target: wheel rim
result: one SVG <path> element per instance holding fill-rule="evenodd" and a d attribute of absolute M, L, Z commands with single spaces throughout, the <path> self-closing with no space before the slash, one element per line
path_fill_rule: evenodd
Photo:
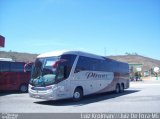
<path fill-rule="evenodd" d="M 122 84 L 122 91 L 124 91 L 124 86 Z"/>
<path fill-rule="evenodd" d="M 75 92 L 74 94 L 74 98 L 77 99 L 81 98 L 80 97 L 80 93 L 79 92 Z"/>
<path fill-rule="evenodd" d="M 121 92 L 124 92 L 124 86 L 122 84 L 121 88 Z"/>
<path fill-rule="evenodd" d="M 118 94 L 120 90 L 118 84 L 116 87 L 116 91 Z"/>
<path fill-rule="evenodd" d="M 22 93 L 23 92 L 26 92 L 27 91 L 27 87 L 24 85 L 22 85 L 20 89 Z"/>

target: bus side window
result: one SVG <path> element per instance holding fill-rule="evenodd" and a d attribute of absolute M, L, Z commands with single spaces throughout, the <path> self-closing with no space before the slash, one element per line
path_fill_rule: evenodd
<path fill-rule="evenodd" d="M 73 72 L 76 73 L 77 73 L 81 71 L 84 71 L 85 69 L 81 67 L 76 67 L 75 71 Z"/>
<path fill-rule="evenodd" d="M 68 73 L 68 69 L 67 62 L 61 62 L 58 64 L 57 73 L 56 71 L 57 76 L 56 77 L 56 81 L 57 83 L 62 81 L 63 80 L 67 79 L 69 75 Z"/>
<path fill-rule="evenodd" d="M 10 62 L 9 62 L 4 61 L 0 62 L 0 72 L 9 72 L 10 70 Z"/>
<path fill-rule="evenodd" d="M 24 70 L 24 63 L 16 62 L 17 63 L 14 62 L 12 63 L 11 64 L 11 71 L 14 72 L 23 72 Z"/>
<path fill-rule="evenodd" d="M 84 71 L 85 70 L 85 66 L 83 65 L 85 65 L 85 61 L 84 57 L 80 56 L 77 63 L 74 73 L 79 73 L 77 72 Z"/>
<path fill-rule="evenodd" d="M 65 66 L 61 65 L 62 66 L 59 66 L 57 74 L 59 74 L 57 76 L 57 80 L 63 80 L 65 77 Z"/>
<path fill-rule="evenodd" d="M 63 72 L 64 77 L 63 75 L 64 79 L 65 79 L 69 77 L 71 69 L 75 60 L 76 56 L 77 55 L 71 55 L 65 54 L 67 55 L 62 55 L 60 59 L 63 61 L 59 64 L 60 66 L 60 70 L 63 70 L 60 72 Z"/>

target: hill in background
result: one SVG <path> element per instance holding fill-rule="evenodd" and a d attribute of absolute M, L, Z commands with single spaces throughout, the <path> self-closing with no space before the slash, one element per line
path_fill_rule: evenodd
<path fill-rule="evenodd" d="M 14 61 L 27 62 L 33 62 L 37 56 L 38 54 L 23 53 L 18 52 L 14 52 L 10 51 L 8 52 L 4 51 L 0 51 L 0 58 L 10 58 L 14 60 Z"/>
<path fill-rule="evenodd" d="M 118 56 L 109 56 L 107 57 L 118 61 L 120 61 L 130 63 L 136 63 L 143 64 L 143 70 L 148 70 L 154 67 L 160 67 L 160 60 L 158 60 L 142 56 L 138 55 L 122 55 Z M 8 52 L 4 51 L 0 51 L 0 58 L 11 58 L 15 61 L 31 62 L 33 62 L 37 56 L 38 54 L 23 53 L 17 52 L 11 52 L 13 51 Z"/>
<path fill-rule="evenodd" d="M 155 67 L 160 67 L 160 60 L 158 60 L 146 57 L 139 55 L 122 55 L 118 56 L 109 56 L 107 57 L 118 61 L 126 62 L 130 64 L 142 64 L 143 66 L 143 71 L 146 70 L 148 70 Z"/>

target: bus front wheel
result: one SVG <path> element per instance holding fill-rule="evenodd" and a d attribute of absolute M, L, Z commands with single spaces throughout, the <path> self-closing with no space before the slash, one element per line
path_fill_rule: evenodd
<path fill-rule="evenodd" d="M 80 101 L 81 100 L 83 96 L 83 92 L 81 88 L 76 88 L 73 95 L 73 100 L 76 101 Z"/>

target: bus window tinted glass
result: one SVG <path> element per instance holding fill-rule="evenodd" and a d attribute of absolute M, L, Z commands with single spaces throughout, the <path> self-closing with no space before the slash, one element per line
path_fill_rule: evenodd
<path fill-rule="evenodd" d="M 24 63 L 19 63 L 21 62 L 16 63 L 15 62 L 11 63 L 11 71 L 14 72 L 23 72 L 24 70 Z"/>
<path fill-rule="evenodd" d="M 1 61 L 0 64 L 0 72 L 6 72 L 10 71 L 10 62 Z"/>
<path fill-rule="evenodd" d="M 60 65 L 62 65 L 66 66 L 66 67 L 65 76 L 66 74 L 65 78 L 68 78 L 69 75 L 73 64 L 75 60 L 76 56 L 77 55 L 62 55 L 60 59 L 65 60 L 65 62 Z"/>
<path fill-rule="evenodd" d="M 93 58 L 86 57 L 82 56 L 80 56 L 75 70 L 75 73 L 81 71 L 86 70 L 95 71 L 99 71 L 103 70 L 101 69 L 102 67 L 101 66 L 102 60 L 97 59 Z"/>

